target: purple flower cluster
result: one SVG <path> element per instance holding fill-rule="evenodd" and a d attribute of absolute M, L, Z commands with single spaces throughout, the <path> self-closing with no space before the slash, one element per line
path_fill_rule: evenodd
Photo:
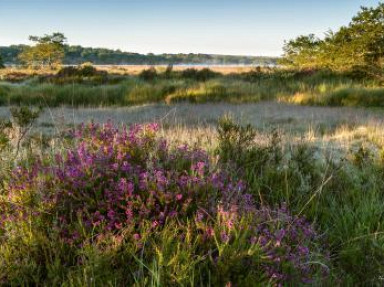
<path fill-rule="evenodd" d="M 213 226 L 209 225 L 205 226 L 205 230 L 206 238 L 219 238 L 222 244 L 231 244 L 242 229 L 247 229 L 246 236 L 249 246 L 259 246 L 264 254 L 266 260 L 261 263 L 261 267 L 265 274 L 274 281 L 279 283 L 290 282 L 300 282 L 305 284 L 312 283 L 312 279 L 317 272 L 321 277 L 327 276 L 328 270 L 326 266 L 312 263 L 317 261 L 316 256 L 322 252 L 322 246 L 315 246 L 321 240 L 311 224 L 303 217 L 293 216 L 288 210 L 284 204 L 279 208 L 273 209 L 266 207 L 251 210 L 244 223 L 244 215 L 240 215 L 239 211 L 234 205 L 230 210 L 218 209 L 217 220 Z M 317 249 L 318 254 L 314 254 L 314 249 Z M 328 260 L 326 255 L 322 259 Z"/>
<path fill-rule="evenodd" d="M 231 244 L 235 239 L 235 235 L 239 228 L 248 231 L 245 244 L 251 246 L 260 246 L 265 259 L 260 266 L 265 274 L 275 282 L 281 282 L 299 279 L 304 283 L 309 282 L 314 273 L 314 267 L 309 264 L 313 251 L 312 241 L 316 241 L 317 236 L 312 226 L 301 217 L 294 217 L 286 209 L 256 208 L 251 195 L 246 193 L 246 184 L 240 180 L 234 180 L 230 173 L 218 170 L 211 166 L 207 153 L 203 150 L 190 147 L 186 145 L 172 149 L 165 140 L 157 137 L 158 124 L 140 125 L 118 129 L 110 122 L 102 126 L 93 124 L 79 126 L 71 135 L 74 144 L 64 152 L 56 154 L 53 159 L 45 158 L 35 161 L 29 166 L 16 168 L 12 173 L 8 188 L 8 201 L 12 203 L 0 206 L 3 216 L 0 227 L 4 230 L 8 224 L 31 215 L 31 210 L 58 231 L 63 241 L 71 245 L 83 243 L 91 238 L 90 234 L 98 234 L 99 238 L 111 234 L 119 236 L 122 232 L 140 247 L 144 232 L 160 230 L 169 221 L 174 220 L 179 223 L 196 222 L 196 236 L 200 236 L 201 244 L 212 248 L 218 240 L 221 244 Z"/>
<path fill-rule="evenodd" d="M 310 283 L 314 273 L 321 271 L 321 275 L 326 274 L 328 270 L 322 266 L 309 262 L 316 260 L 313 254 L 316 242 L 321 242 L 319 236 L 315 231 L 312 225 L 303 217 L 292 216 L 284 205 L 280 208 L 272 210 L 268 208 L 262 208 L 256 212 L 255 218 L 257 222 L 254 224 L 255 228 L 255 237 L 251 238 L 252 243 L 257 241 L 269 258 L 271 262 L 265 266 L 265 268 L 269 276 L 280 282 L 299 280 L 303 283 Z"/>
<path fill-rule="evenodd" d="M 164 140 L 156 138 L 157 125 L 136 125 L 128 129 L 124 127 L 120 131 L 111 122 L 101 126 L 94 124 L 79 127 L 72 135 L 76 145 L 64 154 L 57 154 L 53 162 L 45 164 L 39 161 L 29 168 L 14 170 L 9 196 L 15 198 L 24 193 L 27 187 L 39 192 L 46 207 L 59 216 L 57 226 L 69 242 L 75 242 L 80 236 L 73 223 L 80 221 L 84 229 L 100 232 L 114 232 L 122 229 L 131 230 L 133 234 L 138 234 L 142 224 L 149 220 L 154 228 L 164 225 L 168 218 L 191 219 L 198 209 L 215 212 L 217 198 L 226 198 L 234 203 L 243 193 L 244 185 L 240 182 L 233 182 L 230 177 L 219 172 L 212 172 L 207 154 L 202 149 L 192 149 L 186 145 L 172 150 Z"/>

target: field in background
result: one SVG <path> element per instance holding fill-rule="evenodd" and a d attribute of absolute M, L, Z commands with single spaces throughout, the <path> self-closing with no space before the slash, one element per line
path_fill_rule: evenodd
<path fill-rule="evenodd" d="M 56 108 L 46 109 L 37 122 L 34 131 L 50 134 L 65 130 L 69 127 L 92 121 L 99 123 L 104 123 L 110 120 L 116 124 L 159 123 L 165 136 L 173 142 L 184 143 L 193 143 L 211 150 L 217 147 L 216 136 L 216 129 L 219 119 L 228 115 L 241 124 L 251 124 L 257 131 L 257 139 L 260 143 L 268 141 L 272 131 L 277 130 L 285 143 L 289 144 L 302 143 L 307 143 L 327 152 L 333 151 L 337 154 L 344 153 L 357 148 L 363 145 L 377 151 L 384 147 L 384 111 L 379 109 L 324 107 L 309 107 L 273 102 L 261 102 L 254 104 L 240 104 L 236 105 L 223 103 L 211 104 L 177 104 L 173 105 L 155 104 L 131 107 L 113 108 Z M 10 117 L 9 108 L 0 108 L 0 117 Z"/>
<path fill-rule="evenodd" d="M 163 72 L 167 69 L 167 65 L 93 65 L 96 69 L 101 71 L 105 71 L 112 74 L 125 75 L 139 75 L 142 71 L 153 67 L 159 72 Z M 242 73 L 252 71 L 257 66 L 247 65 L 196 65 L 192 64 L 190 65 L 173 65 L 173 69 L 176 71 L 182 71 L 188 69 L 195 69 L 199 70 L 207 68 L 215 72 L 225 74 L 238 73 Z M 48 68 L 30 69 L 32 68 L 12 67 L 10 66 L 4 69 L 0 69 L 0 77 L 15 73 L 18 73 L 28 75 L 47 75 L 58 72 Z"/>
<path fill-rule="evenodd" d="M 6 106 L 19 105 L 31 105 L 49 107 L 67 106 L 76 107 L 108 107 L 131 106 L 152 103 L 163 103 L 170 104 L 182 102 L 199 103 L 219 102 L 236 103 L 253 103 L 261 101 L 272 101 L 287 102 L 300 105 L 327 106 L 343 106 L 384 107 L 384 90 L 379 80 L 352 73 L 336 73 L 328 71 L 294 70 L 276 68 L 226 67 L 213 67 L 209 69 L 204 67 L 150 67 L 134 66 L 126 68 L 122 67 L 109 67 L 97 68 L 87 65 L 79 67 L 65 67 L 58 71 L 39 70 L 36 74 L 30 70 L 14 70 L 6 69 L 2 72 L 0 84 L 0 105 Z"/>
<path fill-rule="evenodd" d="M 251 71 L 256 67 L 249 65 L 196 65 L 190 64 L 192 65 L 174 65 L 173 67 L 174 71 L 182 71 L 188 69 L 194 69 L 201 70 L 205 68 L 208 68 L 213 71 L 219 73 L 223 74 L 242 73 Z M 159 72 L 163 72 L 167 69 L 167 65 L 97 65 L 96 68 L 103 71 L 110 73 L 136 75 L 140 74 L 142 71 L 154 67 Z"/>

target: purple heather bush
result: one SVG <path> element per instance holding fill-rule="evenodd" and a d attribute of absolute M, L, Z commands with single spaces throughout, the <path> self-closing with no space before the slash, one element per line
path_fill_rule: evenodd
<path fill-rule="evenodd" d="M 44 158 L 14 169 L 7 187 L 7 201 L 0 206 L 2 210 L 1 231 L 5 238 L 14 232 L 11 228 L 19 222 L 35 221 L 55 231 L 63 244 L 80 248 L 111 235 L 123 241 L 136 244 L 138 251 L 145 252 L 144 241 L 151 234 L 161 233 L 163 228 L 171 222 L 183 225 L 193 226 L 193 233 L 199 245 L 198 251 L 212 261 L 212 274 L 217 271 L 224 284 L 231 282 L 236 285 L 242 280 L 232 274 L 249 273 L 266 282 L 282 283 L 287 282 L 309 283 L 320 273 L 325 273 L 324 267 L 310 263 L 319 260 L 322 250 L 318 234 L 304 218 L 291 215 L 285 207 L 275 208 L 257 206 L 247 191 L 246 183 L 238 179 L 229 171 L 223 171 L 217 166 L 213 166 L 207 153 L 203 150 L 186 146 L 170 147 L 165 140 L 157 137 L 158 124 L 152 124 L 118 128 L 110 122 L 101 126 L 96 124 L 82 125 L 69 134 L 73 143 L 65 152 L 57 153 L 53 159 Z M 182 239 L 187 234 L 179 234 Z"/>
<path fill-rule="evenodd" d="M 219 254 L 215 257 L 216 267 L 224 277 L 227 272 L 233 276 L 227 268 L 237 269 L 236 260 L 240 253 L 244 253 L 239 263 L 243 270 L 257 273 L 256 278 L 267 278 L 277 283 L 292 282 L 299 284 L 313 283 L 314 275 L 318 274 L 317 278 L 325 278 L 328 273 L 328 268 L 318 261 L 321 257 L 315 252 L 323 252 L 316 243 L 322 241 L 313 227 L 304 217 L 293 216 L 287 209 L 285 205 L 274 209 L 266 207 L 255 208 L 246 214 L 241 214 L 235 205 L 230 210 L 218 209 L 215 222 L 201 224 L 205 230 L 206 239 L 213 239 L 218 245 Z M 261 253 L 263 259 L 258 258 Z M 323 256 L 323 260 L 329 256 Z M 226 278 L 228 282 L 231 278 Z M 238 277 L 235 281 L 239 282 Z"/>

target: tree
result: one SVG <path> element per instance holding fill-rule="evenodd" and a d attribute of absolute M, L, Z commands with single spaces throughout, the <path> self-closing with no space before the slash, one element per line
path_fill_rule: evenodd
<path fill-rule="evenodd" d="M 281 62 L 281 64 L 304 68 L 309 68 L 315 66 L 318 59 L 319 50 L 321 46 L 322 41 L 313 35 L 315 34 L 311 34 L 307 36 L 300 36 L 295 39 L 285 43 L 283 48 L 284 52 L 284 57 Z"/>
<path fill-rule="evenodd" d="M 361 10 L 352 19 L 348 26 L 344 26 L 335 32 L 329 31 L 325 36 L 323 40 L 317 38 L 313 35 L 305 36 L 301 36 L 284 44 L 284 58 L 283 63 L 292 66 L 304 68 L 309 66 L 320 68 L 329 68 L 333 70 L 350 70 L 358 67 L 381 74 L 384 66 L 384 3 L 379 3 L 377 7 L 361 7 Z"/>
<path fill-rule="evenodd" d="M 66 37 L 61 33 L 54 33 L 50 35 L 45 35 L 42 37 L 34 36 L 30 36 L 29 39 L 30 41 L 35 42 L 35 45 L 31 47 L 26 47 L 23 51 L 19 56 L 19 59 L 24 63 L 30 66 L 36 66 L 40 65 L 41 67 L 46 66 L 53 67 L 61 64 L 64 57 L 64 44 L 66 41 Z"/>

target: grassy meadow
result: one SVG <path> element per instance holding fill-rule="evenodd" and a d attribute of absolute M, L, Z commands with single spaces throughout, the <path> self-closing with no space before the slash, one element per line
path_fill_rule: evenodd
<path fill-rule="evenodd" d="M 169 104 L 180 102 L 204 103 L 209 102 L 249 103 L 263 101 L 272 101 L 287 102 L 302 105 L 383 107 L 382 96 L 384 91 L 379 80 L 348 72 L 341 73 L 311 70 L 303 71 L 278 68 L 223 67 L 203 68 L 168 67 L 160 66 L 156 68 L 138 67 L 103 67 L 97 69 L 91 66 L 84 66 L 79 68 L 67 67 L 57 72 L 46 70 L 39 71 L 7 68 L 0 72 L 0 105 L 38 105 L 48 107 L 68 106 L 77 107 L 129 106 L 153 103 L 164 103 Z"/>
<path fill-rule="evenodd" d="M 114 67 L 65 68 L 59 72 L 1 69 L 0 96 L 0 190 L 0 286 L 340 286 L 382 286 L 384 277 L 384 109 L 384 90 L 377 80 L 346 73 L 268 68 L 256 69 L 232 67 L 210 69 Z"/>

